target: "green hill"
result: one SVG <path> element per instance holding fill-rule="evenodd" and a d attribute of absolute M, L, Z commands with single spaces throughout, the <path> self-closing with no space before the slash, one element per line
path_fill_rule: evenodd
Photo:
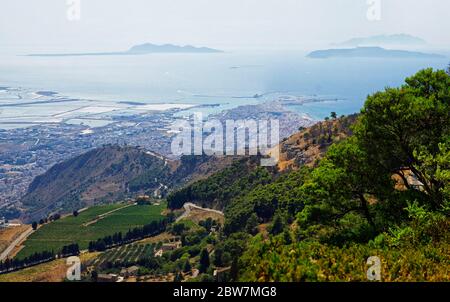
<path fill-rule="evenodd" d="M 234 268 L 231 280 L 250 281 L 367 281 L 367 259 L 372 256 L 380 257 L 382 281 L 449 281 L 450 247 L 450 76 L 444 72 L 426 69 L 405 80 L 405 84 L 398 88 L 390 88 L 369 96 L 361 113 L 348 124 L 345 119 L 321 123 L 282 143 L 283 161 L 290 163 L 280 170 L 263 168 L 251 164 L 251 159 L 243 160 L 206 179 L 192 184 L 167 196 L 169 208 L 178 208 L 186 201 L 225 209 L 225 224 L 220 242 L 214 246 L 216 266 L 230 266 Z M 311 155 L 307 151 L 312 148 L 316 149 Z"/>

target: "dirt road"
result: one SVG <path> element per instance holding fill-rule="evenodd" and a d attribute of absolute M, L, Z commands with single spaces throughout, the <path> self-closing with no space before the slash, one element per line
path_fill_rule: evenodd
<path fill-rule="evenodd" d="M 25 241 L 26 238 L 34 232 L 34 231 L 31 227 L 24 232 L 9 245 L 0 255 L 0 261 L 2 261 L 6 259 L 14 249 L 17 246 L 22 242 Z"/>
<path fill-rule="evenodd" d="M 203 208 L 192 203 L 185 203 L 183 207 L 184 207 L 185 211 L 181 216 L 176 219 L 176 223 L 177 222 L 189 216 L 192 208 L 204 211 L 218 214 L 222 216 L 224 216 L 224 213 L 221 211 L 207 208 Z"/>

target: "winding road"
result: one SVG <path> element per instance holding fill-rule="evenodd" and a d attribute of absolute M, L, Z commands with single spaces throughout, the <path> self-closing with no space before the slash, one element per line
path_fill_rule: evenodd
<path fill-rule="evenodd" d="M 192 203 L 185 203 L 183 206 L 185 210 L 185 212 L 180 216 L 176 219 L 176 223 L 177 222 L 189 216 L 190 214 L 191 208 L 193 208 L 204 211 L 218 214 L 222 216 L 224 216 L 224 213 L 221 211 L 207 208 L 203 208 Z"/>

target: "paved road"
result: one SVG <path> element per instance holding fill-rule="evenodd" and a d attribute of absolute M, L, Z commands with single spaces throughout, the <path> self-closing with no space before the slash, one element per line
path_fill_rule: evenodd
<path fill-rule="evenodd" d="M 5 260 L 14 249 L 17 246 L 23 241 L 30 235 L 35 231 L 31 228 L 29 228 L 24 232 L 9 245 L 0 255 L 0 261 L 1 261 Z"/>
<path fill-rule="evenodd" d="M 207 208 L 203 208 L 192 203 L 185 203 L 183 207 L 184 207 L 185 211 L 181 216 L 176 219 L 176 223 L 177 222 L 189 216 L 192 207 L 193 208 L 201 210 L 218 214 L 222 216 L 224 216 L 224 213 L 221 211 L 216 210 Z"/>

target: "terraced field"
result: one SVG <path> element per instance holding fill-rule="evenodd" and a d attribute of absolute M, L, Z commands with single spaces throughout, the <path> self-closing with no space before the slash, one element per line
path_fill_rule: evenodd
<path fill-rule="evenodd" d="M 123 263 L 124 266 L 129 266 L 135 264 L 143 258 L 148 257 L 152 257 L 155 249 L 158 245 L 156 244 L 131 244 L 112 249 L 102 254 L 94 260 L 89 263 L 88 266 L 92 265 L 98 269 L 107 266 L 107 263 L 117 263 L 115 262 Z"/>
<path fill-rule="evenodd" d="M 64 245 L 68 245 L 74 243 L 78 243 L 80 249 L 87 249 L 89 242 L 119 232 L 125 233 L 130 229 L 148 224 L 155 220 L 162 219 L 162 211 L 166 208 L 166 204 L 156 205 L 138 205 L 117 204 L 93 207 L 81 213 L 76 217 L 70 216 L 48 224 L 41 227 L 26 240 L 24 244 L 24 248 L 18 253 L 17 258 L 23 258 L 36 252 L 45 251 L 59 251 Z"/>

